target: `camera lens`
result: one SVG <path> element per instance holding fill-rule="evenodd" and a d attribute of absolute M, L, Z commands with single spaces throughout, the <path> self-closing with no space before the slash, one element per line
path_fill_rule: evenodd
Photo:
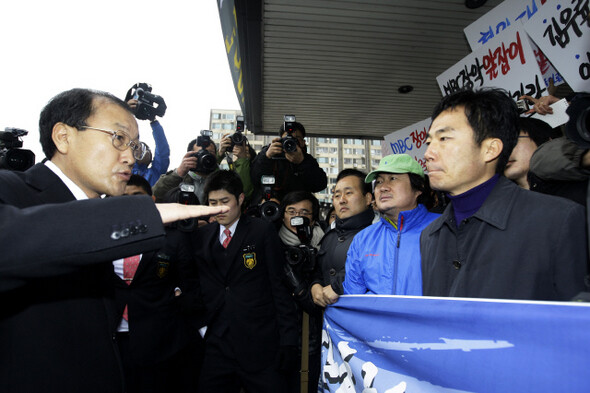
<path fill-rule="evenodd" d="M 279 206 L 276 202 L 270 201 L 263 203 L 260 208 L 261 216 L 261 217 L 269 221 L 274 221 L 278 219 L 280 215 L 280 210 Z"/>
<path fill-rule="evenodd" d="M 305 256 L 302 250 L 296 247 L 289 247 L 286 252 L 286 258 L 287 260 L 290 265 L 297 265 L 301 263 L 304 260 Z"/>
<path fill-rule="evenodd" d="M 291 137 L 287 137 L 283 142 L 283 147 L 284 151 L 288 153 L 292 153 L 296 151 L 297 149 L 297 143 L 296 139 Z"/>
<path fill-rule="evenodd" d="M 236 145 L 240 145 L 243 143 L 244 139 L 244 137 L 242 133 L 235 132 L 231 137 L 232 142 Z"/>

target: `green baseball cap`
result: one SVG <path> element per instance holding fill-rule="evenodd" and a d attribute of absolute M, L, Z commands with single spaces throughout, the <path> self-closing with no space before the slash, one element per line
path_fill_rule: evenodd
<path fill-rule="evenodd" d="M 372 171 L 366 176 L 365 181 L 366 183 L 370 183 L 376 178 L 379 173 L 414 173 L 424 178 L 424 173 L 421 165 L 408 154 L 393 154 L 382 158 L 380 161 L 378 168 Z"/>

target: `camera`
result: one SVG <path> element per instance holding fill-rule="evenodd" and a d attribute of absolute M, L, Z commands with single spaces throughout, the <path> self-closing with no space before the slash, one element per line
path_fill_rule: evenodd
<path fill-rule="evenodd" d="M 125 100 L 126 102 L 132 98 L 138 101 L 137 107 L 135 109 L 135 115 L 138 120 L 149 120 L 154 121 L 156 116 L 163 117 L 166 111 L 167 107 L 162 97 L 151 93 L 152 89 L 151 85 L 144 83 L 137 83 L 128 91 Z"/>
<path fill-rule="evenodd" d="M 194 171 L 199 173 L 208 174 L 214 172 L 218 168 L 217 163 L 216 157 L 205 149 L 215 142 L 211 141 L 212 131 L 208 130 L 201 130 L 201 135 L 197 139 L 196 145 L 201 147 L 201 150 L 192 154 L 192 156 L 197 157 L 197 165 Z"/>
<path fill-rule="evenodd" d="M 565 112 L 569 115 L 569 120 L 566 124 L 565 131 L 565 135 L 571 140 L 581 147 L 586 149 L 590 149 L 590 94 L 586 93 L 580 93 L 575 95 Z"/>
<path fill-rule="evenodd" d="M 295 125 L 296 119 L 295 115 L 285 115 L 283 129 L 287 134 L 286 136 L 282 137 L 279 141 L 282 145 L 284 153 L 272 157 L 275 159 L 285 159 L 284 152 L 288 153 L 292 153 L 297 151 L 298 143 L 297 139 L 292 135 L 295 131 Z"/>
<path fill-rule="evenodd" d="M 35 155 L 32 151 L 24 149 L 19 149 L 24 145 L 20 137 L 27 135 L 28 131 L 16 128 L 6 127 L 4 131 L 0 133 L 0 169 L 5 169 L 17 171 L 24 171 L 34 165 L 35 161 Z"/>
<path fill-rule="evenodd" d="M 275 183 L 275 176 L 262 176 L 261 181 L 262 185 L 263 197 L 266 201 L 260 205 L 252 206 L 247 209 L 246 214 L 252 216 L 259 217 L 271 222 L 277 222 L 281 217 L 280 207 L 279 204 L 271 200 L 274 196 L 273 187 Z"/>
<path fill-rule="evenodd" d="M 297 246 L 290 246 L 285 251 L 285 256 L 288 263 L 285 266 L 285 272 L 288 282 L 291 286 L 295 295 L 300 297 L 307 289 L 307 282 L 316 265 L 317 255 L 318 251 L 315 247 L 311 246 L 312 232 L 312 228 L 310 225 L 310 218 L 298 216 L 290 219 L 291 226 L 295 228 L 301 244 Z"/>
<path fill-rule="evenodd" d="M 195 188 L 194 184 L 186 183 L 181 183 L 179 186 L 179 190 L 177 196 L 177 202 L 181 204 L 188 205 L 198 205 L 199 203 L 197 196 L 195 194 Z M 175 227 L 179 230 L 185 232 L 191 232 L 198 227 L 198 218 L 191 218 L 189 219 L 179 220 L 171 225 Z M 208 217 L 199 218 L 203 220 L 208 220 Z"/>
<path fill-rule="evenodd" d="M 243 133 L 244 131 L 244 117 L 242 116 L 237 116 L 236 119 L 236 131 L 230 138 L 232 142 L 230 148 L 229 152 L 233 151 L 233 147 L 236 145 L 242 145 L 247 139 Z"/>

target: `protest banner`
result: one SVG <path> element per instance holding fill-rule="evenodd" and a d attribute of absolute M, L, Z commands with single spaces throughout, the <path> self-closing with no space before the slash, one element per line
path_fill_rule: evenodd
<path fill-rule="evenodd" d="M 324 392 L 400 393 L 405 392 L 477 392 L 481 393 L 516 392 L 589 392 L 588 359 L 590 352 L 590 307 L 587 303 L 521 301 L 395 296 L 355 295 L 340 297 L 339 302 L 326 308 L 322 345 L 322 371 L 320 385 Z"/>
<path fill-rule="evenodd" d="M 506 89 L 510 96 L 516 100 L 522 95 L 527 94 L 536 98 L 547 94 L 545 85 L 533 52 L 530 46 L 525 31 L 519 26 L 511 26 L 501 35 L 489 41 L 481 48 L 473 52 L 437 77 L 437 81 L 442 92 L 445 96 L 464 87 L 470 88 L 487 87 L 494 87 Z"/>
<path fill-rule="evenodd" d="M 424 156 L 427 146 L 425 142 L 427 134 L 432 119 L 428 118 L 412 125 L 391 133 L 385 136 L 384 140 L 381 144 L 382 148 L 382 157 L 392 154 L 401 154 L 406 153 L 413 157 L 422 167 L 425 172 L 426 170 L 426 161 L 424 160 Z"/>
<path fill-rule="evenodd" d="M 546 0 L 505 0 L 474 22 L 467 26 L 464 30 L 465 35 L 472 51 L 479 49 L 490 40 L 503 32 L 508 27 L 514 24 L 518 26 L 527 22 L 534 17 L 539 9 L 549 1 Z M 549 79 L 553 79 L 553 84 L 557 86 L 564 83 L 562 76 L 558 73 L 545 56 L 541 50 L 533 43 L 529 42 L 533 50 L 536 59 L 542 74 L 545 86 L 549 86 Z"/>
<path fill-rule="evenodd" d="M 545 7 L 541 8 L 531 20 L 524 25 L 524 29 L 535 43 L 544 53 L 574 91 L 590 91 L 590 33 L 589 0 L 560 0 L 549 2 Z"/>

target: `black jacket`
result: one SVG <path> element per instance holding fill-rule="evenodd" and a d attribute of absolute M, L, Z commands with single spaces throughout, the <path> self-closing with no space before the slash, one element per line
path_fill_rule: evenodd
<path fill-rule="evenodd" d="M 158 251 L 143 254 L 133 279 L 129 285 L 113 271 L 111 277 L 114 288 L 119 321 L 126 304 L 128 306 L 129 340 L 129 355 L 134 364 L 143 366 L 156 364 L 166 360 L 199 338 L 197 334 L 199 317 L 204 308 L 198 292 L 198 280 L 189 242 L 189 234 L 173 228 L 166 228 L 166 245 Z M 183 292 L 178 296 L 173 295 L 177 287 Z"/>
<path fill-rule="evenodd" d="M 117 322 L 112 301 L 114 292 L 108 278 L 113 269 L 112 260 L 160 248 L 164 240 L 164 231 L 159 215 L 150 197 L 120 197 L 73 202 L 74 196 L 56 175 L 43 164 L 38 164 L 23 173 L 0 171 L 0 305 L 0 379 L 2 392 L 118 392 L 123 390 L 122 372 L 113 336 Z M 123 227 L 130 230 L 121 236 Z"/>
<path fill-rule="evenodd" d="M 550 196 L 522 189 L 502 175 L 481 207 L 473 216 L 464 220 L 457 229 L 451 204 L 445 210 L 442 216 L 431 223 L 422 233 L 420 242 L 422 261 L 423 295 L 430 296 L 472 297 L 535 300 L 568 300 L 585 289 L 584 278 L 586 274 L 587 246 L 584 208 L 578 204 L 562 198 Z"/>
<path fill-rule="evenodd" d="M 344 294 L 342 284 L 345 277 L 345 264 L 349 247 L 355 235 L 360 231 L 370 225 L 375 217 L 375 215 L 372 209 L 368 209 L 363 212 L 343 220 L 336 218 L 336 223 L 335 228 L 327 232 L 321 242 L 318 254 L 318 262 L 313 281 L 311 287 L 317 282 L 323 286 L 331 285 L 333 290 L 340 295 Z"/>
<path fill-rule="evenodd" d="M 279 346 L 297 346 L 297 330 L 295 308 L 292 298 L 283 282 L 284 272 L 284 259 L 281 248 L 281 243 L 273 226 L 265 220 L 242 215 L 227 249 L 223 249 L 219 242 L 219 223 L 212 223 L 200 228 L 193 233 L 192 241 L 199 276 L 201 292 L 206 309 L 206 320 L 204 324 L 208 327 L 205 342 L 210 334 L 223 337 L 233 349 L 239 366 L 247 371 L 256 372 L 269 367 L 277 359 Z"/>
<path fill-rule="evenodd" d="M 299 164 L 294 164 L 285 159 L 270 159 L 265 156 L 269 146 L 264 146 L 254 159 L 251 165 L 251 179 L 255 188 L 260 193 L 261 187 L 261 177 L 264 175 L 274 175 L 275 179 L 275 186 L 276 198 L 280 200 L 288 193 L 292 191 L 300 191 L 319 192 L 323 190 L 327 187 L 327 178 L 326 174 L 319 166 L 316 160 L 309 153 L 304 153 L 304 160 Z M 252 199 L 257 203 L 260 199 L 260 195 L 256 199 Z"/>

